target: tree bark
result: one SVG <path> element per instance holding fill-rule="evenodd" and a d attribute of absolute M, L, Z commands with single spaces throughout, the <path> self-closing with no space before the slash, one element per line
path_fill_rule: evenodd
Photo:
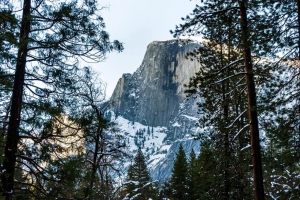
<path fill-rule="evenodd" d="M 297 13 L 298 17 L 297 15 L 298 29 L 298 70 L 300 75 L 300 0 L 296 0 L 297 2 Z M 300 117 L 300 99 L 298 99 L 298 109 L 299 119 Z M 299 137 L 298 142 L 300 139 L 300 118 L 298 122 L 299 123 L 298 126 L 299 133 L 297 134 L 299 134 L 298 137 Z M 299 80 L 298 83 L 300 86 Z"/>
<path fill-rule="evenodd" d="M 91 177 L 90 182 L 89 188 L 86 193 L 86 197 L 88 197 L 90 189 L 91 191 L 94 185 L 96 174 L 97 169 L 99 166 L 98 162 L 97 161 L 99 148 L 100 138 L 100 134 L 102 134 L 102 130 L 99 126 L 98 128 L 95 142 L 95 147 L 93 157 L 93 161 Z"/>
<path fill-rule="evenodd" d="M 12 95 L 12 99 L 10 113 L 9 121 L 6 139 L 5 146 L 5 152 L 1 177 L 2 185 L 1 191 L 3 196 L 5 196 L 6 200 L 11 200 L 14 187 L 14 179 L 16 160 L 16 154 L 18 149 L 19 135 L 20 118 L 22 106 L 22 102 L 24 82 L 26 62 L 27 55 L 28 49 L 28 43 L 30 28 L 30 16 L 31 0 L 24 0 L 23 9 L 23 14 L 21 24 L 19 44 L 18 54 L 17 59 L 16 69 L 14 77 L 14 83 Z"/>
<path fill-rule="evenodd" d="M 103 113 L 101 112 L 96 108 L 94 108 L 94 112 L 96 112 L 98 121 L 98 124 L 95 141 L 95 145 L 93 155 L 93 161 L 92 168 L 91 177 L 89 185 L 89 188 L 87 188 L 85 196 L 86 198 L 90 195 L 90 191 L 92 191 L 95 182 L 96 176 L 97 168 L 99 168 L 99 161 L 97 160 L 101 159 L 98 157 L 98 152 L 99 152 L 102 140 L 103 129 L 101 126 L 101 120 L 103 117 Z M 102 178 L 101 183 L 103 180 Z"/>
<path fill-rule="evenodd" d="M 252 160 L 254 180 L 254 187 L 255 191 L 254 195 L 256 200 L 264 200 L 264 193 L 263 180 L 262 169 L 260 143 L 259 131 L 258 122 L 257 112 L 256 95 L 254 77 L 249 39 L 249 32 L 247 24 L 247 9 L 246 7 L 248 3 L 247 0 L 239 0 L 240 8 L 240 20 L 242 31 L 242 43 L 244 51 L 243 53 L 245 66 L 247 86 L 248 105 L 248 109 L 250 122 L 250 130 L 251 146 Z"/>
<path fill-rule="evenodd" d="M 229 151 L 229 132 L 225 127 L 221 128 L 225 130 L 224 137 L 224 169 L 224 187 L 223 200 L 229 200 L 230 182 L 229 181 L 229 156 L 230 158 Z M 228 82 L 226 83 L 223 82 L 222 85 L 222 96 L 223 106 L 222 104 L 223 110 L 223 115 L 225 122 L 226 125 L 228 125 L 229 121 L 229 104 L 228 106 L 229 101 L 227 97 L 226 98 L 226 93 L 228 90 L 229 86 Z M 220 47 L 221 51 L 221 66 L 222 70 L 224 68 L 223 57 L 224 56 L 223 51 L 223 45 L 222 43 Z M 227 70 L 223 70 L 223 74 L 225 78 L 226 77 L 228 76 L 228 70 L 226 69 Z"/>
<path fill-rule="evenodd" d="M 224 147 L 225 161 L 224 166 L 225 164 L 224 175 L 224 191 L 223 198 L 224 200 L 228 200 L 230 199 L 229 196 L 230 187 L 229 174 L 229 156 L 230 158 L 229 149 L 229 132 L 227 129 L 224 134 Z M 226 121 L 226 125 L 228 121 L 228 104 L 226 103 L 223 108 L 224 113 L 224 117 Z M 229 99 L 225 98 L 225 93 L 224 93 L 223 92 L 223 97 L 225 102 Z M 224 91 L 225 92 L 225 89 Z"/>
<path fill-rule="evenodd" d="M 298 23 L 298 61 L 300 62 L 300 0 L 297 0 L 297 13 L 298 17 L 297 15 L 298 19 L 297 17 Z M 300 63 L 298 64 L 300 65 Z M 300 66 L 298 67 L 300 68 Z"/>

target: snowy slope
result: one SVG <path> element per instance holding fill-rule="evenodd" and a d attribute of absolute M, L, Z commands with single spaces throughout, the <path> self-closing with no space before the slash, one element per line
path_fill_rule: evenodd
<path fill-rule="evenodd" d="M 137 149 L 141 147 L 147 162 L 148 169 L 150 170 L 152 178 L 155 180 L 163 180 L 168 179 L 171 175 L 174 160 L 180 144 L 182 144 L 185 150 L 188 156 L 192 148 L 198 154 L 200 150 L 199 147 L 199 141 L 194 140 L 192 136 L 190 136 L 194 133 L 187 134 L 182 138 L 174 140 L 168 140 L 167 134 L 170 132 L 170 128 L 161 126 L 153 127 L 142 125 L 141 123 L 135 122 L 130 121 L 121 116 L 117 116 L 110 110 L 111 120 L 117 123 L 121 133 L 127 137 L 127 143 L 129 150 L 133 156 L 137 153 Z M 181 126 L 178 121 L 173 123 L 171 127 Z M 131 160 L 124 164 L 124 167 L 127 168 L 131 164 Z M 195 118 L 185 115 L 184 117 L 195 121 Z"/>

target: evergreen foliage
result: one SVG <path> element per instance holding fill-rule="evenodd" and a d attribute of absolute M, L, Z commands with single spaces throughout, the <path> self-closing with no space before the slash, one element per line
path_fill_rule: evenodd
<path fill-rule="evenodd" d="M 211 148 L 216 149 L 216 159 L 219 161 L 215 169 L 221 179 L 218 183 L 219 191 L 222 191 L 217 198 L 220 199 L 244 199 L 250 196 L 244 190 L 244 183 L 249 182 L 247 174 L 247 163 L 251 158 L 249 152 L 240 150 L 248 144 L 251 138 L 251 146 L 254 179 L 255 195 L 255 199 L 264 199 L 264 192 L 262 174 L 257 111 L 256 94 L 256 89 L 255 84 L 257 84 L 254 74 L 258 76 L 267 72 L 269 68 L 262 69 L 262 65 L 259 62 L 258 56 L 265 55 L 264 50 L 270 47 L 264 40 L 264 32 L 268 27 L 264 17 L 265 11 L 263 1 L 222 1 L 206 0 L 199 6 L 197 5 L 192 14 L 183 19 L 185 24 L 176 27 L 175 32 L 171 31 L 175 37 L 182 35 L 189 35 L 187 36 L 202 35 L 203 40 L 200 47 L 186 56 L 198 60 L 201 65 L 200 71 L 195 76 L 191 78 L 187 92 L 192 96 L 199 96 L 199 111 L 201 115 L 198 125 L 200 126 L 202 131 L 199 135 L 199 139 L 208 143 Z M 250 132 L 251 137 L 247 137 L 247 127 L 251 127 Z M 242 178 L 242 181 L 235 182 L 236 176 Z M 251 51 L 256 55 L 255 59 L 252 59 Z M 246 111 L 248 111 L 248 116 L 246 116 Z"/>
<path fill-rule="evenodd" d="M 223 199 L 243 199 L 250 194 L 238 192 L 243 182 L 248 182 L 246 176 L 250 162 L 250 153 L 247 151 L 239 151 L 249 143 L 249 138 L 247 135 L 247 96 L 245 88 L 246 84 L 244 69 L 242 63 L 242 51 L 235 47 L 240 37 L 238 34 L 239 28 L 234 25 L 239 22 L 238 13 L 234 9 L 228 13 L 222 13 L 219 15 L 213 15 L 201 22 L 204 29 L 202 33 L 206 39 L 202 42 L 200 47 L 193 52 L 187 54 L 187 58 L 196 59 L 202 64 L 198 73 L 191 79 L 186 91 L 191 98 L 195 96 L 200 98 L 198 103 L 200 118 L 197 125 L 202 129 L 198 136 L 202 144 L 206 143 L 211 148 L 215 149 L 215 155 L 211 162 L 218 161 L 211 169 L 211 173 L 216 172 L 221 175 L 215 177 L 217 185 L 213 187 L 222 192 L 216 192 L 216 198 Z M 204 15 L 207 9 L 216 10 L 221 10 L 229 6 L 222 2 L 216 2 L 202 7 L 197 7 L 199 13 Z M 244 179 L 234 184 L 235 177 L 239 176 L 242 171 Z M 249 159 L 237 161 L 247 155 Z"/>
<path fill-rule="evenodd" d="M 184 18 L 184 23 L 177 27 L 173 33 L 175 38 L 181 35 L 193 36 L 199 35 L 204 39 L 201 43 L 201 47 L 187 54 L 189 58 L 198 60 L 201 64 L 201 69 L 191 80 L 187 91 L 191 97 L 199 96 L 199 111 L 202 115 L 198 124 L 203 130 L 198 137 L 201 141 L 201 152 L 197 160 L 201 169 L 212 170 L 206 172 L 206 180 L 211 180 L 209 191 L 204 191 L 211 197 L 219 199 L 264 199 L 264 195 L 274 199 L 299 198 L 299 179 L 298 162 L 299 154 L 299 109 L 299 93 L 300 27 L 300 1 L 274 1 L 270 0 L 236 1 L 222 1 L 206 0 L 197 5 L 191 14 Z M 263 156 L 264 180 L 265 188 L 262 184 L 261 162 L 259 146 L 260 140 L 264 146 Z M 247 148 L 250 139 L 247 133 L 247 126 L 251 127 L 251 156 Z M 250 176 L 249 161 L 252 157 L 254 180 L 253 185 Z M 257 110 L 259 114 L 260 130 L 265 137 L 259 138 L 258 129 Z M 211 159 L 204 161 L 213 165 L 205 169 L 203 161 L 207 156 L 211 155 Z M 223 194 L 215 194 L 211 193 L 217 186 Z M 246 67 L 246 80 L 242 77 L 243 71 L 242 67 Z M 251 197 L 251 190 L 254 185 L 255 189 L 255 197 Z M 219 174 L 209 179 L 209 175 L 213 173 Z M 249 118 L 244 112 L 248 106 Z M 248 86 L 248 94 L 245 93 L 245 86 Z M 256 96 L 256 92 L 258 104 L 256 104 Z M 257 87 L 255 92 L 254 83 Z"/>
<path fill-rule="evenodd" d="M 300 145 L 300 94 L 299 90 L 300 36 L 300 1 L 280 0 L 233 0 L 227 1 L 203 0 L 173 33 L 174 37 L 200 35 L 203 39 L 199 47 L 185 56 L 190 59 L 197 59 L 201 65 L 199 72 L 190 80 L 186 91 L 190 98 L 199 97 L 199 111 L 201 115 L 197 125 L 201 130 L 197 136 L 201 141 L 201 151 L 198 158 L 192 150 L 188 162 L 181 144 L 173 167 L 170 183 L 165 183 L 158 198 L 183 199 L 264 199 L 264 197 L 275 199 L 300 199 L 300 174 L 299 169 Z M 97 62 L 102 61 L 107 53 L 114 50 L 119 51 L 123 49 L 122 44 L 117 41 L 111 42 L 95 0 L 73 1 L 24 0 L 22 9 L 16 9 L 10 1 L 0 1 L 0 157 L 1 195 L 6 199 L 116 199 L 113 176 L 117 176 L 119 172 L 118 165 L 127 155 L 125 149 L 127 141 L 105 115 L 108 104 L 105 100 L 103 84 L 98 82 L 90 68 L 78 68 L 80 59 Z M 128 169 L 127 183 L 123 191 L 125 199 L 156 199 L 156 190 L 152 183 L 141 148 L 146 140 L 145 133 L 153 138 L 153 126 L 137 131 L 133 141 L 139 148 L 133 164 Z M 264 145 L 262 166 L 260 159 L 260 143 Z M 264 170 L 264 188 L 262 180 L 261 165 Z M 258 128 L 265 137 L 260 140 Z M 251 153 L 248 149 L 251 139 Z"/>
<path fill-rule="evenodd" d="M 73 94 L 73 101 L 74 103 L 70 110 L 70 119 L 75 122 L 76 122 L 82 127 L 85 149 L 86 153 L 84 154 L 85 172 L 85 178 L 89 183 L 77 183 L 81 184 L 81 188 L 85 190 L 84 197 L 87 198 L 92 198 L 100 195 L 102 199 L 111 198 L 113 197 L 112 186 L 113 181 L 111 176 L 117 177 L 121 170 L 119 164 L 126 161 L 125 160 L 128 156 L 126 145 L 126 138 L 120 134 L 118 128 L 116 128 L 116 124 L 110 121 L 109 114 L 107 111 L 109 104 L 105 99 L 105 84 L 100 81 L 101 79 L 89 68 L 85 67 L 79 75 L 76 85 L 78 89 L 77 93 Z"/>
<path fill-rule="evenodd" d="M 267 147 L 264 155 L 266 174 L 266 180 L 267 194 L 273 198 L 300 198 L 299 190 L 296 185 L 300 185 L 299 172 L 299 160 L 297 159 L 300 155 L 299 143 L 300 112 L 299 73 L 300 47 L 300 6 L 299 1 L 266 1 L 268 11 L 268 23 L 272 24 L 272 28 L 267 31 L 269 41 L 272 45 L 267 54 L 269 59 L 273 58 L 272 69 L 270 76 L 270 81 L 264 85 L 264 93 L 261 97 L 261 106 L 266 112 L 262 125 L 265 128 L 267 137 L 266 143 Z"/>
<path fill-rule="evenodd" d="M 154 197 L 155 193 L 153 186 L 152 187 L 152 182 L 149 171 L 148 171 L 144 156 L 140 148 L 139 147 L 136 155 L 134 159 L 134 163 L 129 167 L 127 175 L 127 181 L 126 185 L 124 189 L 126 195 L 124 199 L 131 199 L 142 200 L 152 198 Z"/>
<path fill-rule="evenodd" d="M 183 148 L 182 145 L 180 145 L 179 150 L 177 154 L 175 159 L 174 164 L 172 171 L 171 179 L 170 179 L 172 195 L 172 199 L 183 199 L 188 197 L 188 165 L 185 153 Z"/>
<path fill-rule="evenodd" d="M 201 145 L 201 151 L 196 161 L 197 171 L 197 173 L 195 177 L 196 187 L 196 192 L 197 194 L 196 199 L 222 199 L 222 191 L 224 191 L 225 190 L 220 190 L 219 184 L 223 184 L 224 181 L 222 176 L 223 172 L 224 169 L 220 169 L 220 164 L 219 166 L 218 159 L 215 155 L 215 151 L 209 147 L 210 146 L 206 143 Z"/>
<path fill-rule="evenodd" d="M 34 189 L 34 195 L 49 196 L 49 192 L 45 186 L 51 182 L 59 182 L 59 179 L 52 175 L 51 170 L 44 166 L 58 162 L 62 168 L 67 153 L 75 150 L 79 156 L 83 149 L 76 149 L 77 145 L 67 142 L 71 138 L 79 141 L 82 131 L 80 123 L 69 120 L 67 116 L 71 113 L 75 94 L 81 95 L 76 84 L 80 81 L 78 77 L 82 70 L 78 66 L 80 59 L 97 62 L 102 61 L 107 53 L 114 50 L 121 51 L 123 48 L 121 43 L 117 41 L 110 41 L 108 33 L 104 30 L 105 25 L 97 7 L 97 1 L 70 1 L 24 0 L 22 9 L 15 8 L 9 1 L 0 1 L 1 8 L 0 31 L 0 66 L 1 140 L 1 184 L 0 191 L 7 200 L 19 195 L 23 196 L 30 195 Z"/>
<path fill-rule="evenodd" d="M 187 183 L 188 181 L 188 199 L 192 200 L 197 199 L 199 194 L 197 190 L 197 186 L 199 187 L 198 185 L 197 178 L 199 170 L 197 164 L 196 155 L 193 149 L 192 150 L 189 157 L 188 168 Z"/>

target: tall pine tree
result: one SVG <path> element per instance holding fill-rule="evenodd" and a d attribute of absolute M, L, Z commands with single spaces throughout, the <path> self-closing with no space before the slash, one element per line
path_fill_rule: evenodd
<path fill-rule="evenodd" d="M 232 139 L 240 139 L 240 137 L 245 137 L 245 128 L 250 127 L 250 135 L 255 194 L 255 199 L 263 199 L 264 194 L 261 163 L 256 95 L 256 91 L 254 75 L 254 71 L 258 74 L 262 72 L 259 68 L 259 64 L 254 68 L 251 50 L 259 55 L 259 49 L 255 47 L 260 43 L 262 36 L 259 34 L 265 30 L 257 28 L 263 25 L 262 21 L 256 19 L 261 19 L 263 8 L 263 1 L 226 1 L 206 0 L 199 6 L 194 9 L 192 15 L 182 19 L 186 22 L 175 29 L 174 36 L 185 35 L 191 36 L 200 35 L 205 39 L 202 43 L 215 43 L 215 46 L 209 45 L 204 56 L 202 51 L 197 51 L 192 52 L 192 56 L 199 55 L 201 65 L 205 64 L 208 68 L 203 69 L 191 80 L 190 85 L 192 89 L 188 92 L 196 92 L 198 88 L 200 93 L 206 95 L 200 103 L 200 112 L 205 113 L 203 118 L 216 120 L 209 120 L 213 125 L 204 120 L 204 124 L 200 124 L 205 132 L 217 132 L 218 141 L 222 143 L 216 146 L 223 146 L 224 159 L 222 162 L 224 166 L 223 170 L 224 181 L 222 185 L 223 194 L 221 199 L 231 199 L 231 195 L 235 194 L 231 190 L 233 185 L 229 180 L 233 180 L 230 176 L 230 162 L 233 166 L 235 162 L 230 160 L 234 154 L 231 153 L 234 148 L 240 151 L 238 145 L 228 143 Z M 200 82 L 208 78 L 212 79 L 209 86 L 213 91 L 206 90 L 212 97 L 216 92 L 219 97 L 212 101 L 204 98 L 210 96 L 204 93 L 202 85 L 208 84 Z M 203 112 L 202 104 L 209 104 L 217 109 L 211 109 L 209 113 Z M 244 106 L 248 107 L 248 120 L 244 122 L 245 118 Z M 244 143 L 236 142 L 240 147 Z M 206 59 L 209 62 L 202 62 Z M 238 104 L 233 104 L 233 102 L 238 102 Z M 251 26 L 248 25 L 251 20 Z M 209 137 L 213 140 L 216 138 Z M 207 75 L 209 70 L 211 73 Z M 206 77 L 202 75 L 206 73 Z"/>
<path fill-rule="evenodd" d="M 197 190 L 197 184 L 198 184 L 197 180 L 197 176 L 200 169 L 198 169 L 197 162 L 196 154 L 195 153 L 193 149 L 192 150 L 189 157 L 188 168 L 187 183 L 188 181 L 188 199 L 190 200 L 194 200 L 198 199 L 199 192 Z"/>
<path fill-rule="evenodd" d="M 170 181 L 171 185 L 170 187 L 172 192 L 172 199 L 178 200 L 180 199 L 184 199 L 188 197 L 188 165 L 185 153 L 183 148 L 181 144 L 180 145 L 179 150 L 175 159 L 171 177 Z"/>
<path fill-rule="evenodd" d="M 141 148 L 139 148 L 137 152 L 137 154 L 134 159 L 134 163 L 129 167 L 127 176 L 127 180 L 125 188 L 124 188 L 126 195 L 124 199 L 132 199 L 141 200 L 148 199 L 153 197 L 155 193 L 152 184 L 152 180 L 145 161 L 145 158 L 142 152 Z"/>
<path fill-rule="evenodd" d="M 285 198 L 297 199 L 300 195 L 300 191 L 297 185 L 300 185 L 299 172 L 299 161 L 300 151 L 299 147 L 300 135 L 300 95 L 299 88 L 300 84 L 299 77 L 300 47 L 300 2 L 296 0 L 294 1 L 286 1 L 268 0 L 267 3 L 267 20 L 273 27 L 266 32 L 268 41 L 272 44 L 271 48 L 267 50 L 269 60 L 273 59 L 271 63 L 272 71 L 269 82 L 263 86 L 267 89 L 261 99 L 266 113 L 262 125 L 265 128 L 268 141 L 266 142 L 268 147 L 264 156 L 267 161 L 265 165 L 268 177 L 266 183 L 267 189 L 266 193 L 274 198 L 284 199 Z"/>
<path fill-rule="evenodd" d="M 30 152 L 30 148 L 37 143 L 42 144 L 46 139 L 63 136 L 54 134 L 42 135 L 43 130 L 47 129 L 46 125 L 62 114 L 66 114 L 65 107 L 72 102 L 67 95 L 74 92 L 74 75 L 78 70 L 79 59 L 84 59 L 96 62 L 102 61 L 110 50 L 122 50 L 122 45 L 117 41 L 111 42 L 108 33 L 104 31 L 105 25 L 97 7 L 97 1 L 68 1 L 64 2 L 43 0 L 23 0 L 22 10 L 6 3 L 9 1 L 0 1 L 1 11 L 0 28 L 7 28 L 7 34 L 2 35 L 3 29 L 1 30 L 0 47 L 1 60 L 0 65 L 0 75 L 6 76 L 13 85 L 0 89 L 8 91 L 5 109 L 0 111 L 7 113 L 2 124 L 1 131 L 4 136 L 1 149 L 4 149 L 4 159 L 1 159 L 1 184 L 0 191 L 6 199 L 11 199 L 14 194 L 15 186 L 15 168 L 26 169 L 28 165 L 34 168 L 31 172 L 39 171 L 45 155 L 40 156 L 40 152 Z M 51 146 L 47 151 L 45 146 L 44 154 L 50 152 Z M 3 15 L 9 21 L 3 20 Z M 29 154 L 23 155 L 26 150 Z"/>

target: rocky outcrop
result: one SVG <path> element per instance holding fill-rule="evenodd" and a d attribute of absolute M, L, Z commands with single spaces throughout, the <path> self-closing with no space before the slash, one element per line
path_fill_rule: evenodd
<path fill-rule="evenodd" d="M 197 42 L 182 46 L 177 40 L 164 41 L 166 42 L 155 41 L 148 45 L 147 50 L 141 65 L 134 74 L 124 74 L 119 80 L 111 99 L 115 108 L 115 113 L 124 117 L 129 120 L 139 122 L 145 125 L 154 126 L 169 126 L 179 114 L 182 104 L 185 100 L 184 85 L 188 83 L 190 77 L 191 77 L 199 70 L 199 63 L 184 58 L 186 53 L 195 49 L 199 45 Z M 189 114 L 196 114 L 196 109 L 190 110 Z"/>
<path fill-rule="evenodd" d="M 141 66 L 132 74 L 124 74 L 119 80 L 111 98 L 112 106 L 112 110 L 122 127 L 122 132 L 129 137 L 128 142 L 130 147 L 133 151 L 138 148 L 133 138 L 138 137 L 133 134 L 138 127 L 144 126 L 144 130 L 154 127 L 154 134 L 149 141 L 149 136 L 145 137 L 145 145 L 143 151 L 146 155 L 152 178 L 158 180 L 168 179 L 171 175 L 173 163 L 180 144 L 184 147 L 187 156 L 192 149 L 196 152 L 200 152 L 200 142 L 193 139 L 193 135 L 198 131 L 195 125 L 199 117 L 197 111 L 196 99 L 187 100 L 184 91 L 185 89 L 184 84 L 188 84 L 190 77 L 194 76 L 200 67 L 198 62 L 189 60 L 184 57 L 186 53 L 192 51 L 200 45 L 196 42 L 182 45 L 176 40 L 170 41 L 160 42 L 156 41 L 149 44 Z M 163 130 L 163 137 L 160 137 L 160 132 L 155 132 L 155 130 Z"/>

